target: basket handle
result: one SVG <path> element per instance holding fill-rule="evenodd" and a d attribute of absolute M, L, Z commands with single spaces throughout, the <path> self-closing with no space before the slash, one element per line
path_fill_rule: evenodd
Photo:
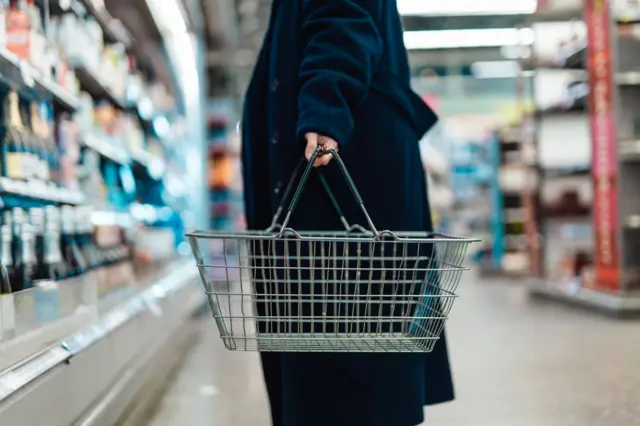
<path fill-rule="evenodd" d="M 285 189 L 280 205 L 279 205 L 270 225 L 267 229 L 267 232 L 271 232 L 282 227 L 278 222 L 285 207 L 285 203 L 289 198 L 293 189 L 297 177 L 300 173 L 306 163 L 304 157 L 302 157 L 295 169 Z M 363 232 L 367 232 L 367 230 L 359 225 L 350 225 L 340 207 L 323 174 L 318 171 L 317 174 L 322 184 L 344 227 L 347 232 L 351 232 L 357 230 Z"/>
<path fill-rule="evenodd" d="M 337 163 L 355 199 L 366 219 L 370 231 L 377 238 L 378 232 L 369 215 L 365 207 L 362 199 L 343 161 L 336 150 L 332 149 L 324 150 L 322 146 L 318 146 L 308 162 L 301 177 L 282 224 L 279 236 L 283 235 L 287 231 L 292 231 L 287 226 L 294 211 L 313 167 L 315 160 L 321 155 L 325 155 L 329 154 L 333 156 Z M 327 182 L 322 173 L 319 173 L 322 185 L 339 215 L 347 231 L 363 227 L 355 226 L 350 226 L 346 220 Z M 293 183 L 305 160 L 301 160 L 296 169 L 283 195 L 283 204 L 293 188 Z M 281 205 L 276 213 L 269 229 L 274 229 L 277 225 L 277 221 L 283 210 L 283 205 Z"/>

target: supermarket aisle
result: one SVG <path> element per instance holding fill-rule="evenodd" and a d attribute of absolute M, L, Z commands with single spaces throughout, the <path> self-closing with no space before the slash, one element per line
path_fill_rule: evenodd
<path fill-rule="evenodd" d="M 453 310 L 449 331 L 458 398 L 455 403 L 427 409 L 427 425 L 468 426 L 640 426 L 640 371 L 636 368 L 640 346 L 640 322 L 620 322 L 559 306 L 530 300 L 523 288 L 514 282 L 474 282 L 470 280 L 462 286 L 461 296 Z M 267 404 L 260 378 L 259 366 L 255 354 L 228 354 L 215 338 L 214 323 L 206 321 L 204 337 L 191 355 L 160 407 L 152 426 L 269 426 L 266 416 Z"/>

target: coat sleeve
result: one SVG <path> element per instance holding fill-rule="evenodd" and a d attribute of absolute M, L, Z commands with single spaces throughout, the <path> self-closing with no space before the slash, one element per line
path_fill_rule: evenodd
<path fill-rule="evenodd" d="M 347 142 L 354 127 L 353 112 L 366 98 L 376 69 L 383 51 L 383 44 L 372 15 L 380 9 L 380 2 L 389 0 L 302 0 L 303 8 L 302 39 L 303 43 L 301 63 L 299 75 L 298 112 L 297 136 L 300 141 L 307 132 L 314 132 L 331 137 L 342 145 Z"/>

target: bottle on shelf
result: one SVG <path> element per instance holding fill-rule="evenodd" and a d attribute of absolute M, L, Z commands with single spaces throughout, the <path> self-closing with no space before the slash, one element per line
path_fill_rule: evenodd
<path fill-rule="evenodd" d="M 7 48 L 22 59 L 29 60 L 30 56 L 30 21 L 29 15 L 26 10 L 26 5 L 24 0 L 10 0 L 6 18 Z"/>
<path fill-rule="evenodd" d="M 43 134 L 45 133 L 49 136 L 45 139 L 46 151 L 46 156 L 48 168 L 48 181 L 56 185 L 60 184 L 60 162 L 61 152 L 54 136 L 53 129 L 54 127 L 50 124 L 46 115 L 42 115 Z"/>
<path fill-rule="evenodd" d="M 97 254 L 93 242 L 94 238 L 93 233 L 93 228 L 90 219 L 90 211 L 85 207 L 76 207 L 75 210 L 76 215 L 75 232 L 75 240 L 85 261 L 87 271 L 98 266 Z"/>
<path fill-rule="evenodd" d="M 25 175 L 23 161 L 23 128 L 20 115 L 19 100 L 17 92 L 11 90 L 4 101 L 3 107 L 4 121 L 3 160 L 2 175 L 14 179 L 24 179 Z"/>
<path fill-rule="evenodd" d="M 6 14 L 7 10 L 6 6 L 6 2 L 7 1 L 4 0 L 0 1 L 0 46 L 5 46 L 7 41 L 6 38 Z"/>
<path fill-rule="evenodd" d="M 12 241 L 12 231 L 11 226 L 5 224 L 0 227 L 0 238 L 2 243 L 0 261 L 1 265 L 0 270 L 0 294 L 8 294 L 13 292 L 13 286 L 12 284 L 15 280 L 15 273 L 12 254 L 12 249 L 11 245 Z"/>
<path fill-rule="evenodd" d="M 69 206 L 63 206 L 60 210 L 61 222 L 62 226 L 60 250 L 64 260 L 65 268 L 67 272 L 67 276 L 75 276 L 80 275 L 86 271 L 86 261 L 83 257 L 82 253 L 76 241 L 75 234 L 75 215 L 74 208 Z"/>
<path fill-rule="evenodd" d="M 16 334 L 15 305 L 14 298 L 9 296 L 15 289 L 13 285 L 15 276 L 14 274 L 13 262 L 11 252 L 12 228 L 7 224 L 0 226 L 0 237 L 2 253 L 1 252 L 0 277 L 0 322 L 2 325 L 0 328 L 0 341 L 13 339 Z"/>
<path fill-rule="evenodd" d="M 67 275 L 63 257 L 61 251 L 60 218 L 58 208 L 48 205 L 45 209 L 45 232 L 43 261 L 46 269 L 48 278 L 54 280 L 64 279 Z"/>
<path fill-rule="evenodd" d="M 30 29 L 39 33 L 43 33 L 42 16 L 40 10 L 36 5 L 34 0 L 26 0 L 24 6 L 29 17 Z"/>
<path fill-rule="evenodd" d="M 32 225 L 26 220 L 22 223 L 21 236 L 21 243 L 22 257 L 21 255 L 22 267 L 21 269 L 22 275 L 21 285 L 22 289 L 27 289 L 33 287 L 34 274 L 36 266 L 34 230 Z"/>
<path fill-rule="evenodd" d="M 30 109 L 31 126 L 33 133 L 36 150 L 36 161 L 34 165 L 34 178 L 44 182 L 49 182 L 49 168 L 47 142 L 48 132 L 42 120 L 38 106 L 36 102 L 31 102 Z"/>
<path fill-rule="evenodd" d="M 21 104 L 20 109 L 22 128 L 23 151 L 22 156 L 23 160 L 22 160 L 24 172 L 24 178 L 31 181 L 34 177 L 38 162 L 37 155 L 37 141 L 32 128 L 30 128 L 32 123 L 29 117 L 28 108 Z"/>
<path fill-rule="evenodd" d="M 33 276 L 34 280 L 49 279 L 48 269 L 45 260 L 45 235 L 44 210 L 40 208 L 31 208 L 29 212 L 30 221 L 33 227 L 34 237 L 35 266 Z"/>
<path fill-rule="evenodd" d="M 11 253 L 13 261 L 15 278 L 12 282 L 14 291 L 19 291 L 25 288 L 22 281 L 24 277 L 24 268 L 22 242 L 22 233 L 25 217 L 23 209 L 19 208 L 15 208 L 10 211 L 5 212 L 5 223 L 10 224 L 12 230 L 11 247 Z"/>

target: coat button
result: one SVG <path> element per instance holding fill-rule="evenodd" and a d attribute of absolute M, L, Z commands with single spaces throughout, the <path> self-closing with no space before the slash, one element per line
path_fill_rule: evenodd
<path fill-rule="evenodd" d="M 271 86 L 272 92 L 276 92 L 279 86 L 279 81 L 276 79 L 274 79 Z"/>
<path fill-rule="evenodd" d="M 271 143 L 275 145 L 279 142 L 279 136 L 278 132 L 275 132 L 272 137 L 271 139 Z"/>
<path fill-rule="evenodd" d="M 275 190 L 274 188 L 274 193 L 277 194 L 279 194 L 281 190 L 282 186 L 282 182 L 279 181 L 276 185 Z"/>

